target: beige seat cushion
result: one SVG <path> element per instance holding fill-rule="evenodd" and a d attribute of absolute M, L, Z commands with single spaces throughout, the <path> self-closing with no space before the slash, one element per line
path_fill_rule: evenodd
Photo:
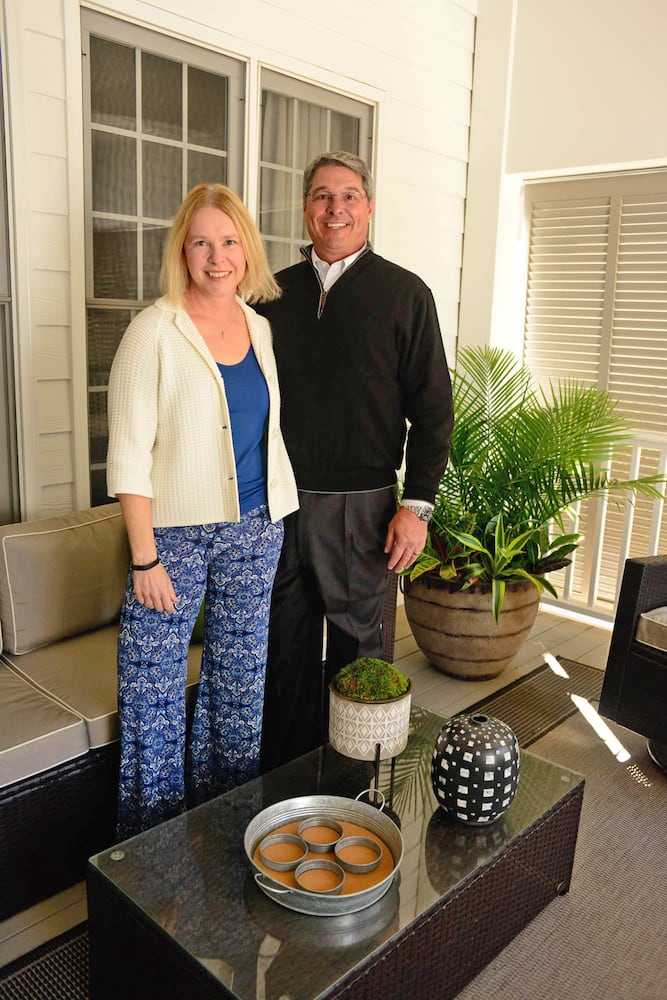
<path fill-rule="evenodd" d="M 12 653 L 24 653 L 45 645 L 116 621 L 119 616 L 129 565 L 129 546 L 119 503 L 115 503 L 32 521 L 0 527 L 0 613 L 3 649 Z"/>
<path fill-rule="evenodd" d="M 26 682 L 4 664 L 0 663 L 0 788 L 31 777 L 86 754 L 89 748 L 87 729 L 83 720 Z"/>
<path fill-rule="evenodd" d="M 87 727 L 89 743 L 92 748 L 104 746 L 119 738 L 117 707 L 117 647 L 118 625 L 114 624 L 67 639 L 22 655 L 13 655 L 3 652 L 2 656 L 15 672 L 70 711 L 84 719 Z M 193 642 L 189 650 L 186 698 L 190 706 L 195 695 L 199 678 L 202 646 Z"/>
<path fill-rule="evenodd" d="M 637 625 L 636 638 L 643 643 L 667 652 L 667 607 L 660 607 L 641 614 Z"/>

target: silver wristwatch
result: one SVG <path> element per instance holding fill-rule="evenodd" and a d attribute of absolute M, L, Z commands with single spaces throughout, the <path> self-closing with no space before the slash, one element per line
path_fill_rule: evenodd
<path fill-rule="evenodd" d="M 402 501 L 401 506 L 418 516 L 422 521 L 427 522 L 429 521 L 433 512 L 433 505 L 425 501 L 421 502 L 413 501 Z"/>

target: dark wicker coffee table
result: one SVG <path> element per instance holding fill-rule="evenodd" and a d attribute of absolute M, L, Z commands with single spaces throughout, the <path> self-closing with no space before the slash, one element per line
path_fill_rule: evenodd
<path fill-rule="evenodd" d="M 452 997 L 551 900 L 569 888 L 584 785 L 582 776 L 523 751 L 518 794 L 506 814 L 486 829 L 449 822 L 436 803 L 430 784 L 430 756 L 443 719 L 416 706 L 409 745 L 394 764 L 383 762 L 379 783 L 387 798 L 387 811 L 399 821 L 406 847 L 399 874 L 386 895 L 361 912 L 332 917 L 297 914 L 266 897 L 257 887 L 242 842 L 249 821 L 266 806 L 292 797 L 320 793 L 354 797 L 371 783 L 374 766 L 345 758 L 326 746 L 96 857 L 89 862 L 88 893 L 92 999 L 131 998 L 231 998 L 235 1000 L 314 1000 L 318 998 L 409 1000 Z"/>

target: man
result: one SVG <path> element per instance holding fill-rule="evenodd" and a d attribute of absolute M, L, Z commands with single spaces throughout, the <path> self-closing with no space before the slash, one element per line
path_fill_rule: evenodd
<path fill-rule="evenodd" d="M 262 760 L 265 771 L 297 756 L 327 740 L 328 682 L 337 669 L 359 656 L 383 656 L 382 616 L 388 569 L 397 573 L 411 565 L 423 548 L 438 483 L 447 461 L 453 417 L 449 375 L 432 294 L 418 276 L 376 255 L 366 240 L 374 205 L 371 177 L 365 162 L 350 153 L 337 152 L 320 155 L 304 172 L 304 218 L 313 244 L 302 249 L 305 260 L 275 275 L 284 292 L 280 300 L 255 307 L 271 320 L 282 400 L 281 425 L 299 489 L 300 510 L 286 519 L 283 549 L 273 590 L 266 685 Z M 397 509 L 396 472 L 403 463 L 407 419 L 409 423 L 403 500 Z M 322 669 L 323 619 L 326 623 L 326 661 Z"/>

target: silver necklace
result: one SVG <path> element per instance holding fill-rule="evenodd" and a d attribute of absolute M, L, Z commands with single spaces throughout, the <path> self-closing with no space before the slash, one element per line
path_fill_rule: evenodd
<path fill-rule="evenodd" d="M 230 322 L 226 327 L 220 330 L 221 339 L 225 337 L 225 332 L 228 332 L 233 326 L 236 321 L 237 315 L 240 310 L 240 308 L 236 302 L 236 309 Z"/>

